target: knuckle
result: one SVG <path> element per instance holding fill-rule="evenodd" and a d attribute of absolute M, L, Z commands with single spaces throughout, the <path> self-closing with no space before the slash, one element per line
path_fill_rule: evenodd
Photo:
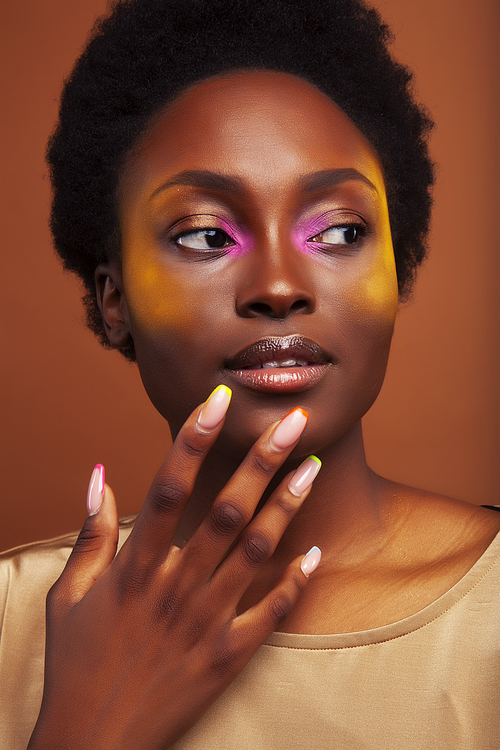
<path fill-rule="evenodd" d="M 303 590 L 307 582 L 307 579 L 300 569 L 292 572 L 289 579 L 289 591 L 291 600 L 296 601 L 299 597 Z"/>
<path fill-rule="evenodd" d="M 238 669 L 239 654 L 237 649 L 229 644 L 225 644 L 216 649 L 211 661 L 211 673 L 216 680 L 224 680 L 231 675 L 237 673 Z"/>
<path fill-rule="evenodd" d="M 141 596 L 144 596 L 146 588 L 148 587 L 148 577 L 146 571 L 139 569 L 129 570 L 124 574 L 119 577 L 117 585 L 117 603 L 121 606 L 136 599 Z"/>
<path fill-rule="evenodd" d="M 177 514 L 188 499 L 189 493 L 187 489 L 178 481 L 170 477 L 157 478 L 151 490 L 150 497 L 152 509 L 160 515 L 168 514 Z"/>
<path fill-rule="evenodd" d="M 86 554 L 100 550 L 102 543 L 102 535 L 98 533 L 94 526 L 92 517 L 88 517 L 85 522 L 80 532 L 73 548 L 72 555 L 73 558 L 77 557 L 81 554 Z"/>
<path fill-rule="evenodd" d="M 270 617 L 273 624 L 277 625 L 283 622 L 288 616 L 292 608 L 292 603 L 286 595 L 282 594 L 273 598 L 270 603 Z"/>
<path fill-rule="evenodd" d="M 183 440 L 182 445 L 184 453 L 191 457 L 196 459 L 200 459 L 204 458 L 208 451 L 208 446 L 201 444 L 190 436 L 186 436 Z"/>
<path fill-rule="evenodd" d="M 159 596 L 153 608 L 153 620 L 159 624 L 172 626 L 178 624 L 183 618 L 183 599 L 178 591 L 174 587 L 170 587 Z"/>
<path fill-rule="evenodd" d="M 242 511 L 234 502 L 229 501 L 217 502 L 212 506 L 210 518 L 212 529 L 219 535 L 232 535 L 238 532 L 245 527 L 247 521 Z"/>
<path fill-rule="evenodd" d="M 304 588 L 305 584 L 307 580 L 303 573 L 296 570 L 293 573 L 291 577 L 291 584 L 294 586 L 296 595 L 298 596 Z"/>
<path fill-rule="evenodd" d="M 262 535 L 254 532 L 254 533 L 246 535 L 242 540 L 242 550 L 246 560 L 253 565 L 260 564 L 268 560 L 272 553 L 272 548 L 270 542 Z"/>
<path fill-rule="evenodd" d="M 251 464 L 252 468 L 260 474 L 270 478 L 274 475 L 277 469 L 276 460 L 272 460 L 271 457 L 261 453 L 254 453 L 251 457 Z"/>
<path fill-rule="evenodd" d="M 277 508 L 288 518 L 292 518 L 295 514 L 297 510 L 297 504 L 282 496 L 279 496 L 276 500 Z"/>

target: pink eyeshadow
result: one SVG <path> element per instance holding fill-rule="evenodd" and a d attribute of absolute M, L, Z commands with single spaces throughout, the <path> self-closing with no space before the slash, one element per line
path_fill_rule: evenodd
<path fill-rule="evenodd" d="M 292 231 L 292 241 L 297 248 L 303 252 L 310 252 L 314 249 L 308 245 L 308 240 L 331 226 L 332 219 L 330 215 L 321 214 L 301 223 Z"/>
<path fill-rule="evenodd" d="M 229 253 L 238 256 L 246 253 L 251 250 L 254 243 L 253 237 L 248 231 L 231 224 L 223 220 L 220 221 L 221 227 L 234 241 L 236 243 L 233 247 L 229 248 Z"/>

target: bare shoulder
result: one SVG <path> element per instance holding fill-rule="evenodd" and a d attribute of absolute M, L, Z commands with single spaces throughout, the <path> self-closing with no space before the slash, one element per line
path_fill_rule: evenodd
<path fill-rule="evenodd" d="M 447 568 L 457 568 L 456 573 L 468 570 L 480 557 L 500 531 L 500 512 L 477 505 L 430 492 L 394 483 L 387 480 L 381 480 L 388 510 L 398 518 L 398 534 L 399 544 L 403 543 L 407 551 L 414 559 L 415 564 L 420 559 L 425 566 L 431 564 Z"/>

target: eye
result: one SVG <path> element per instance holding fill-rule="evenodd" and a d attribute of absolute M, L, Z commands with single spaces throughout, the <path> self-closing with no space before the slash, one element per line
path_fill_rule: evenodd
<path fill-rule="evenodd" d="M 215 249 L 222 249 L 231 246 L 235 244 L 231 237 L 225 231 L 218 229 L 202 229 L 183 233 L 177 236 L 174 240 L 176 244 L 193 250 L 202 251 L 209 251 Z"/>
<path fill-rule="evenodd" d="M 360 224 L 352 224 L 343 226 L 332 226 L 318 234 L 307 241 L 327 245 L 349 245 L 356 244 L 365 234 L 365 227 Z"/>

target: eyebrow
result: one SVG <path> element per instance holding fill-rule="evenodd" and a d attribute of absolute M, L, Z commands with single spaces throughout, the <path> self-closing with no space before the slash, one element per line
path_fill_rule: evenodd
<path fill-rule="evenodd" d="M 171 187 L 179 185 L 201 188 L 211 190 L 216 190 L 241 195 L 244 193 L 243 182 L 240 178 L 233 176 L 225 175 L 207 170 L 187 170 L 177 174 L 167 182 L 158 187 L 151 196 L 152 199 L 159 193 Z"/>
<path fill-rule="evenodd" d="M 172 177 L 169 181 L 159 186 L 151 195 L 151 199 L 165 190 L 179 185 L 226 192 L 240 196 L 244 194 L 244 185 L 243 180 L 235 176 L 225 175 L 208 170 L 185 170 Z M 299 179 L 298 184 L 306 192 L 313 192 L 338 185 L 352 180 L 361 181 L 378 193 L 376 186 L 359 171 L 353 168 L 344 168 L 342 169 L 332 169 L 324 170 L 307 175 Z"/>
<path fill-rule="evenodd" d="M 354 180 L 363 182 L 376 192 L 378 192 L 376 187 L 367 177 L 357 170 L 353 168 L 345 168 L 343 169 L 333 169 L 323 170 L 303 177 L 300 181 L 300 185 L 305 192 L 312 192 L 326 188 L 330 188 L 348 181 Z"/>

